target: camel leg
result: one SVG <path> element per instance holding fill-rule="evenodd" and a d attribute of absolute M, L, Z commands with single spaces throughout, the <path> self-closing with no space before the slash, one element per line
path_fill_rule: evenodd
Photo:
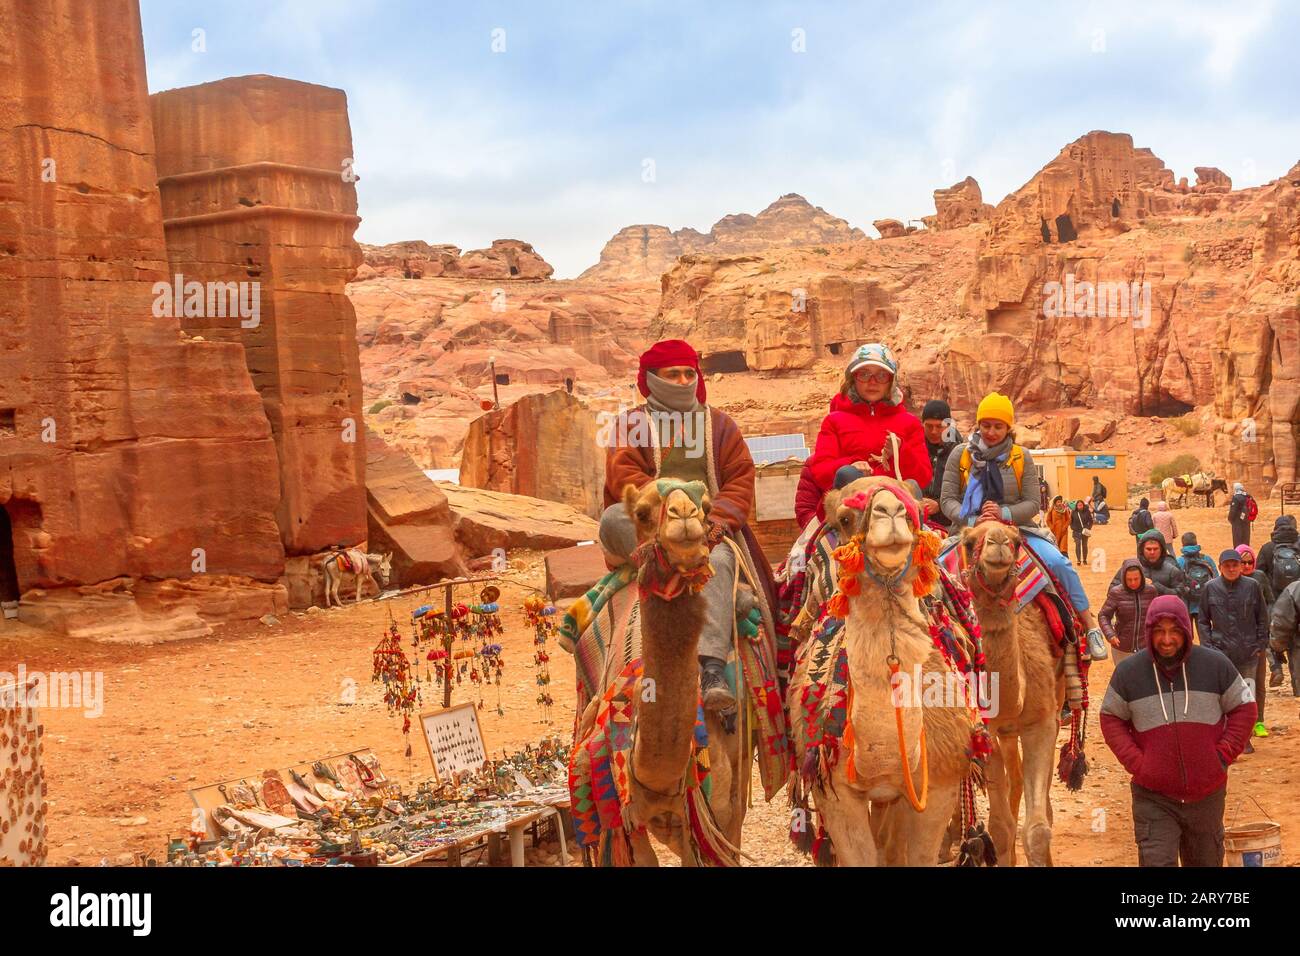
<path fill-rule="evenodd" d="M 874 867 L 878 865 L 878 854 L 872 830 L 869 802 L 862 796 L 852 792 L 844 781 L 837 781 L 837 791 L 845 795 L 843 799 L 827 791 L 817 790 L 814 795 L 817 809 L 833 846 L 838 866 Z"/>
<path fill-rule="evenodd" d="M 929 791 L 926 810 L 922 814 L 911 811 L 903 814 L 903 828 L 906 835 L 906 865 L 913 867 L 932 867 L 937 865 L 940 848 L 958 800 L 959 784 L 955 781 L 940 786 L 932 782 Z"/>
<path fill-rule="evenodd" d="M 903 799 L 898 799 L 888 802 L 870 802 L 870 823 L 877 851 L 877 865 L 891 867 L 907 865 L 908 818 L 917 815 Z"/>
<path fill-rule="evenodd" d="M 1018 825 L 1020 814 L 1020 809 L 1023 793 L 1023 770 L 1020 738 L 1015 733 L 1007 736 L 1006 756 L 1009 790 L 1009 800 L 1013 825 Z"/>
<path fill-rule="evenodd" d="M 1031 866 L 1045 866 L 1049 864 L 1051 835 L 1051 825 L 1049 815 L 1049 795 L 1058 726 L 1055 714 L 1047 719 L 1023 729 L 1020 736 L 1024 746 L 1024 770 L 1023 774 L 1026 809 L 1024 835 L 1025 852 Z"/>
<path fill-rule="evenodd" d="M 644 828 L 636 828 L 630 835 L 634 865 L 640 867 L 659 867 L 659 862 L 650 839 L 648 831 Z"/>
<path fill-rule="evenodd" d="M 337 578 L 327 565 L 325 571 L 325 591 L 326 609 L 334 606 L 333 604 L 337 587 Z"/>
<path fill-rule="evenodd" d="M 1007 765 L 1008 751 L 1014 750 L 1016 743 L 1014 736 L 1004 737 L 999 736 L 997 746 L 993 749 L 986 767 L 986 783 L 989 806 L 989 817 L 988 828 L 998 859 L 998 866 L 1015 866 L 1016 816 L 1009 799 L 1009 773 Z"/>

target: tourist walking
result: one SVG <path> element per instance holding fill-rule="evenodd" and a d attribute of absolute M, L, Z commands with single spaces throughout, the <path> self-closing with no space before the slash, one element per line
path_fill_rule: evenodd
<path fill-rule="evenodd" d="M 1224 654 L 1234 665 L 1250 688 L 1252 701 L 1257 700 L 1260 692 L 1256 680 L 1259 659 L 1268 643 L 1269 627 L 1263 593 L 1255 580 L 1243 576 L 1241 557 L 1236 550 L 1229 549 L 1222 552 L 1218 562 L 1220 575 L 1206 586 L 1202 607 L 1206 632 L 1204 643 Z M 1257 736 L 1266 736 L 1267 732 L 1257 711 L 1252 723 Z M 1248 740 L 1245 753 L 1254 752 Z"/>
<path fill-rule="evenodd" d="M 1055 495 L 1047 512 L 1045 522 L 1048 529 L 1055 537 L 1058 547 L 1063 554 L 1069 555 L 1069 534 L 1071 523 L 1071 509 L 1067 507 L 1063 496 Z"/>
<path fill-rule="evenodd" d="M 1181 541 L 1182 547 L 1176 562 L 1184 572 L 1185 580 L 1184 599 L 1195 623 L 1198 639 L 1204 644 L 1204 631 L 1201 619 L 1201 606 L 1205 586 L 1218 575 L 1217 565 L 1209 555 L 1204 554 L 1194 532 L 1183 533 Z"/>
<path fill-rule="evenodd" d="M 1147 610 L 1144 625 L 1145 648 L 1118 664 L 1102 703 L 1100 723 L 1105 742 L 1131 776 L 1132 814 L 1140 867 L 1218 867 L 1223 865 L 1224 809 L 1228 768 L 1247 745 L 1255 708 L 1251 692 L 1232 663 L 1216 650 L 1192 644 L 1190 619 L 1184 602 L 1168 594 L 1155 597 Z"/>
<path fill-rule="evenodd" d="M 1121 585 L 1109 589 L 1107 597 L 1098 615 L 1098 620 L 1103 633 L 1114 650 L 1114 659 L 1117 667 L 1122 660 L 1145 647 L 1145 617 L 1147 609 L 1158 595 L 1155 588 L 1144 576 L 1141 563 L 1135 558 L 1127 558 L 1121 568 Z"/>
<path fill-rule="evenodd" d="M 1094 523 L 1094 519 L 1086 501 L 1076 501 L 1070 515 L 1070 528 L 1074 532 L 1075 550 L 1075 558 L 1077 565 L 1082 566 L 1086 565 L 1088 561 L 1088 555 L 1089 541 Z"/>
<path fill-rule="evenodd" d="M 1160 531 L 1167 543 L 1170 555 L 1174 555 L 1174 544 L 1178 539 L 1178 530 L 1175 515 L 1170 509 L 1167 502 L 1162 501 L 1156 503 L 1151 514 L 1154 529 Z"/>
<path fill-rule="evenodd" d="M 1273 654 L 1266 643 L 1257 663 L 1256 680 L 1257 703 L 1259 714 L 1255 733 L 1256 737 L 1267 737 L 1265 714 L 1268 686 L 1279 686 L 1282 681 L 1281 665 L 1275 663 Z M 1256 556 L 1250 545 L 1242 544 L 1233 549 L 1241 556 L 1243 576 L 1252 579 L 1259 585 L 1264 601 L 1266 622 L 1276 599 L 1269 577 L 1256 567 Z"/>
<path fill-rule="evenodd" d="M 1293 696 L 1300 699 L 1300 673 L 1295 656 L 1300 652 L 1300 579 L 1287 587 L 1278 595 L 1273 605 L 1270 621 L 1270 647 L 1277 659 L 1288 665 Z"/>
<path fill-rule="evenodd" d="M 1248 495 L 1242 483 L 1236 482 L 1234 486 L 1234 493 L 1229 503 L 1228 519 L 1232 532 L 1233 548 L 1240 544 L 1250 544 L 1251 525 L 1258 513 L 1257 505 L 1252 496 Z"/>
<path fill-rule="evenodd" d="M 1129 533 L 1137 538 L 1154 528 L 1154 522 L 1149 509 L 1150 505 L 1149 500 L 1143 496 L 1140 500 L 1138 507 L 1130 516 L 1128 524 Z"/>
<path fill-rule="evenodd" d="M 1169 553 L 1166 541 L 1159 531 L 1152 529 L 1141 535 L 1137 543 L 1137 557 L 1143 568 L 1144 575 L 1149 579 L 1160 595 L 1170 594 L 1186 600 L 1186 576 L 1175 558 Z M 1118 570 L 1110 583 L 1111 588 L 1122 582 Z"/>

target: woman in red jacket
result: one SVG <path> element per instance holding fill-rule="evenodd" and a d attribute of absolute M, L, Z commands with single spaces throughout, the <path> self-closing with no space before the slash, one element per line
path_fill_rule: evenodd
<path fill-rule="evenodd" d="M 826 491 L 867 475 L 897 477 L 904 479 L 918 484 L 912 491 L 919 501 L 932 475 L 921 421 L 902 407 L 902 394 L 896 381 L 898 364 L 888 346 L 875 343 L 861 346 L 851 357 L 839 392 L 831 400 L 829 413 L 822 422 L 813 454 L 805 461 L 796 495 L 796 517 L 804 527 L 815 517 L 824 520 L 821 503 Z"/>

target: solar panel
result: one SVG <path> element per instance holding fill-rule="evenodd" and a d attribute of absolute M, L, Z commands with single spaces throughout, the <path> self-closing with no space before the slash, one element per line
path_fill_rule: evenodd
<path fill-rule="evenodd" d="M 775 463 L 789 460 L 804 461 L 811 454 L 801 433 L 770 436 L 761 436 L 745 439 L 753 460 L 758 465 Z"/>

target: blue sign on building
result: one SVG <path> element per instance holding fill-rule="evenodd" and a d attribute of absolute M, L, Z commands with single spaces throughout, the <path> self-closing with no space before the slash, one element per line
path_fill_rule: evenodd
<path fill-rule="evenodd" d="M 1075 456 L 1075 465 L 1076 469 L 1114 469 L 1116 466 L 1116 455 L 1084 455 L 1080 454 Z"/>

